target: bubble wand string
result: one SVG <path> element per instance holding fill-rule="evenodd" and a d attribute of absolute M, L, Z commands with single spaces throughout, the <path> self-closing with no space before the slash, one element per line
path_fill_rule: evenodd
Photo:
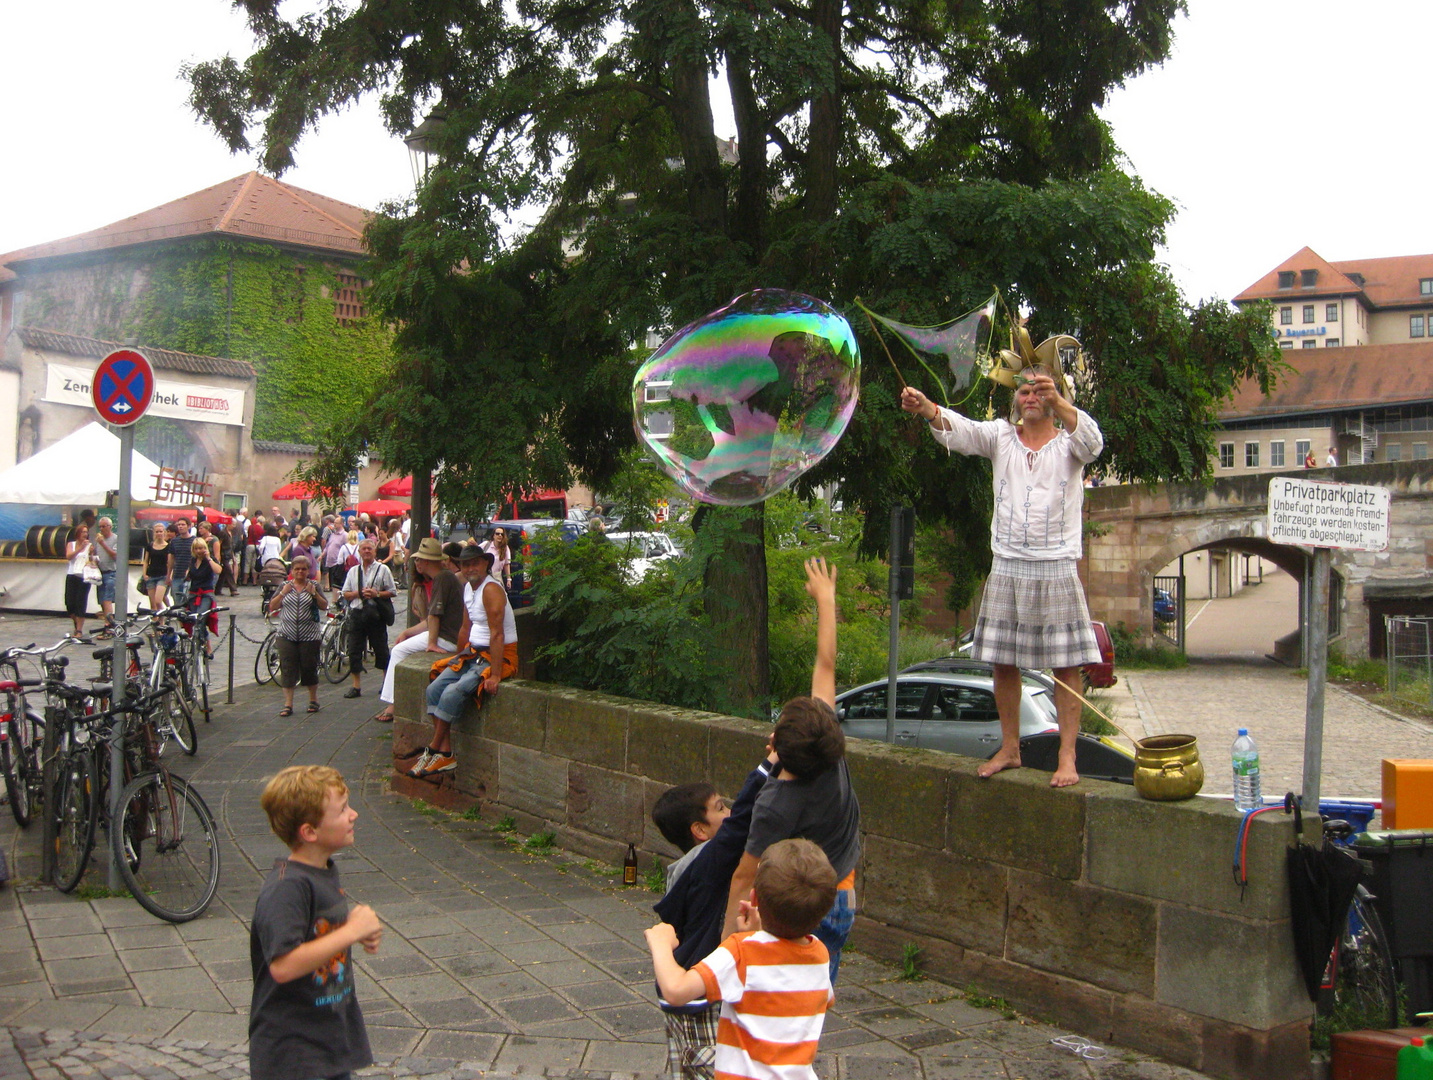
<path fill-rule="evenodd" d="M 905 380 L 903 374 L 895 363 L 893 358 L 869 311 L 867 311 L 857 298 L 856 303 L 867 316 L 868 321 L 887 358 L 898 377 L 902 388 L 909 385 Z"/>

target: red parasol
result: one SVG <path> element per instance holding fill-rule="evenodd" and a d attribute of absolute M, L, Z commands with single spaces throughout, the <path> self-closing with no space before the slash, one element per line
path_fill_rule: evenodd
<path fill-rule="evenodd" d="M 135 518 L 141 521 L 159 521 L 172 522 L 182 516 L 194 523 L 197 516 L 195 508 L 191 507 L 172 508 L 155 506 L 136 511 Z M 207 521 L 214 524 L 232 524 L 234 519 L 231 515 L 219 509 L 206 507 L 202 511 Z"/>
<path fill-rule="evenodd" d="M 359 513 L 382 516 L 397 516 L 411 509 L 410 504 L 390 499 L 375 499 L 358 503 L 354 506 L 354 510 Z"/>
<path fill-rule="evenodd" d="M 276 501 L 313 500 L 321 494 L 316 488 L 308 484 L 299 482 L 290 482 L 275 490 L 272 494 L 271 498 Z"/>
<path fill-rule="evenodd" d="M 381 498 L 400 498 L 411 499 L 413 492 L 413 477 L 409 475 L 404 477 L 392 479 L 379 486 L 377 493 Z"/>

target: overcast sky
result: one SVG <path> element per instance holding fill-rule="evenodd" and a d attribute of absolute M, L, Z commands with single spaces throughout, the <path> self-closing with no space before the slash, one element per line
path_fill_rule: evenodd
<path fill-rule="evenodd" d="M 1135 172 L 1180 207 L 1164 256 L 1190 297 L 1231 297 L 1306 243 L 1329 260 L 1432 252 L 1430 225 L 1413 212 L 1427 183 L 1433 130 L 1418 124 L 1433 6 L 1424 0 L 1189 0 L 1190 16 L 1178 20 L 1172 60 L 1117 91 L 1105 112 Z M 224 0 L 143 0 L 130 4 L 70 0 L 8 5 L 0 48 L 0 84 L 6 104 L 4 163 L 0 177 L 0 253 L 82 232 L 249 171 L 253 160 L 233 156 L 190 115 L 178 71 L 183 62 L 247 52 L 250 41 L 242 19 Z M 365 207 L 405 193 L 412 184 L 406 149 L 385 131 L 371 103 L 330 119 L 301 145 L 287 181 Z"/>

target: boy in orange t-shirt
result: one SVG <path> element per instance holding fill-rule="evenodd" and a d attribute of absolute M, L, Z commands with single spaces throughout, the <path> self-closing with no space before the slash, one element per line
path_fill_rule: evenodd
<path fill-rule="evenodd" d="M 763 854 L 749 899 L 741 902 L 737 931 L 691 970 L 684 970 L 672 956 L 678 940 L 673 926 L 662 922 L 645 932 L 662 998 L 677 1006 L 703 996 L 722 1005 L 716 1040 L 715 1077 L 760 1080 L 817 1080 L 813 1065 L 826 1010 L 832 998 L 827 949 L 813 934 L 836 898 L 836 874 L 819 846 L 807 840 L 791 839 L 772 844 Z"/>

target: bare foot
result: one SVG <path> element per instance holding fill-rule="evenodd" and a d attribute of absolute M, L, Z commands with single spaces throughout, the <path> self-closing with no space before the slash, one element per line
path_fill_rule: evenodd
<path fill-rule="evenodd" d="M 1050 781 L 1050 786 L 1057 788 L 1072 786 L 1078 783 L 1080 778 L 1073 763 L 1068 764 L 1060 762 Z"/>
<path fill-rule="evenodd" d="M 981 778 L 989 778 L 1003 770 L 1021 768 L 1021 761 L 1018 750 L 1012 753 L 1001 750 L 990 759 L 979 766 L 976 774 Z"/>

